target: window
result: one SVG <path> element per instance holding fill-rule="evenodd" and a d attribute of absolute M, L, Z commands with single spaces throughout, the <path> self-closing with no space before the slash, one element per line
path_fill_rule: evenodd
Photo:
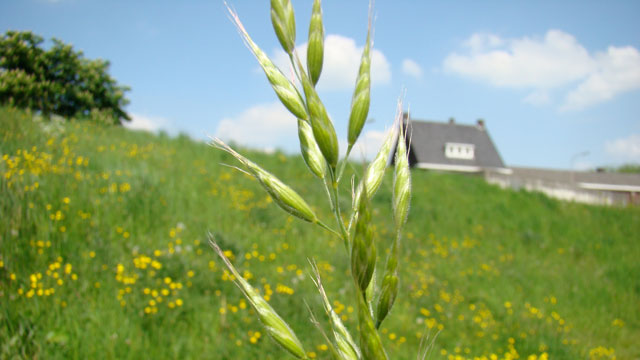
<path fill-rule="evenodd" d="M 475 145 L 471 144 L 459 143 L 445 143 L 445 155 L 447 158 L 458 159 L 473 160 L 475 157 Z"/>

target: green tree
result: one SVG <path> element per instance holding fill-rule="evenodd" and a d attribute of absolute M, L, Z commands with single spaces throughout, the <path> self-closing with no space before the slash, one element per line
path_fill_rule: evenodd
<path fill-rule="evenodd" d="M 125 95 L 129 88 L 118 84 L 108 73 L 110 62 L 100 59 L 92 60 L 84 58 L 82 51 L 74 51 L 73 47 L 57 39 L 52 39 L 53 44 L 49 50 L 42 49 L 43 38 L 30 32 L 7 31 L 0 39 L 0 104 L 6 104 L 38 111 L 47 116 L 55 114 L 68 118 L 73 117 L 84 117 L 119 124 L 131 118 L 123 109 L 129 102 Z"/>

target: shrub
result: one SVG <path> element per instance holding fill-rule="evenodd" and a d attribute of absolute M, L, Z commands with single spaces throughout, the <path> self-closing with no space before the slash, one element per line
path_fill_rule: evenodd
<path fill-rule="evenodd" d="M 83 53 L 57 39 L 53 39 L 53 45 L 48 51 L 42 48 L 43 38 L 30 32 L 7 31 L 0 39 L 0 104 L 7 104 L 26 109 L 36 110 L 47 116 L 54 114 L 67 118 L 75 117 L 91 119 L 104 123 L 113 123 L 120 124 L 131 119 L 123 109 L 129 102 L 124 95 L 129 88 L 118 84 L 108 73 L 109 62 L 101 59 L 92 60 L 84 58 Z"/>

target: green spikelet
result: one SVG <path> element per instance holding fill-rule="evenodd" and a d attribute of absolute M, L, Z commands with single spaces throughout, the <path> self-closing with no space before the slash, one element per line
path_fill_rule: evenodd
<path fill-rule="evenodd" d="M 378 305 L 377 311 L 376 324 L 376 328 L 380 328 L 379 327 L 390 311 L 395 301 L 398 291 L 398 276 L 395 274 L 389 274 L 384 276 L 382 283 L 381 293 Z"/>
<path fill-rule="evenodd" d="M 238 272 L 215 242 L 212 235 L 209 233 L 210 244 L 214 249 L 234 276 L 236 285 L 240 288 L 256 312 L 267 332 L 276 342 L 298 359 L 307 359 L 307 356 L 301 343 L 295 334 L 289 326 L 276 312 L 271 306 Z"/>
<path fill-rule="evenodd" d="M 339 153 L 337 136 L 333 125 L 327 113 L 324 105 L 321 101 L 316 91 L 307 75 L 301 71 L 301 80 L 307 102 L 307 105 L 310 117 L 310 122 L 315 140 L 323 155 L 330 167 L 335 170 L 338 161 Z"/>
<path fill-rule="evenodd" d="M 348 129 L 348 149 L 351 149 L 357 140 L 366 121 L 368 115 L 370 102 L 370 72 L 371 62 L 370 47 L 371 43 L 370 38 L 370 28 L 369 29 L 366 42 L 362 55 L 360 66 L 352 101 Z M 371 22 L 368 26 L 371 27 Z"/>
<path fill-rule="evenodd" d="M 388 359 L 381 340 L 372 320 L 369 308 L 364 298 L 364 294 L 358 292 L 357 296 L 358 300 L 358 314 L 360 330 L 360 347 L 363 359 L 372 360 L 384 360 Z"/>
<path fill-rule="evenodd" d="M 274 176 L 256 164 L 239 154 L 219 139 L 213 139 L 213 145 L 218 148 L 225 151 L 235 157 L 238 161 L 242 163 L 250 174 L 256 178 L 271 197 L 282 209 L 294 216 L 313 223 L 318 223 L 319 221 L 316 215 L 308 204 L 304 200 L 303 198 L 292 189 Z"/>
<path fill-rule="evenodd" d="M 317 84 L 322 70 L 324 53 L 324 30 L 322 18 L 321 0 L 314 0 L 311 19 L 310 21 L 307 54 L 307 67 L 309 74 L 309 76 L 314 86 Z"/>
<path fill-rule="evenodd" d="M 313 174 L 320 178 L 324 178 L 326 171 L 326 162 L 314 138 L 312 129 L 308 122 L 298 119 L 298 133 L 302 155 L 306 164 Z"/>
<path fill-rule="evenodd" d="M 336 358 L 343 360 L 356 360 L 360 359 L 360 351 L 347 329 L 332 307 L 322 284 L 320 275 L 317 267 L 315 263 L 311 262 L 313 273 L 316 279 L 312 279 L 322 297 L 324 309 L 328 316 L 336 344 L 335 349 L 338 355 Z"/>
<path fill-rule="evenodd" d="M 236 13 L 228 7 L 230 15 L 242 37 L 245 43 L 254 54 L 276 94 L 285 107 L 296 117 L 302 119 L 308 119 L 308 114 L 304 102 L 300 93 L 297 89 L 278 68 L 271 60 L 253 41 L 239 19 Z"/>
<path fill-rule="evenodd" d="M 273 27 L 279 41 L 284 49 L 288 54 L 292 54 L 295 47 L 296 31 L 295 19 L 293 7 L 290 0 L 271 0 L 271 18 Z"/>
<path fill-rule="evenodd" d="M 398 277 L 397 273 L 398 251 L 398 239 L 396 238 L 393 243 L 391 252 L 387 260 L 387 263 L 383 277 L 377 309 L 376 316 L 376 328 L 378 328 L 390 311 L 395 301 L 398 291 Z"/>
<path fill-rule="evenodd" d="M 396 231 L 399 232 L 406 221 L 409 210 L 411 194 L 411 178 L 406 143 L 404 128 L 404 126 L 401 122 L 398 127 L 400 128 L 398 138 L 395 157 L 394 186 L 393 187 L 393 209 L 394 219 L 396 227 Z"/>
<path fill-rule="evenodd" d="M 373 233 L 370 222 L 371 222 L 370 203 L 365 190 L 359 200 L 358 212 L 359 214 L 356 224 L 355 233 L 353 239 L 351 255 L 351 268 L 353 276 L 360 290 L 364 295 L 370 282 L 375 269 L 376 253 L 376 249 L 373 240 Z"/>
<path fill-rule="evenodd" d="M 366 192 L 369 199 L 371 199 L 381 185 L 387 165 L 390 154 L 396 134 L 395 127 L 388 131 L 385 139 L 374 160 L 368 165 L 362 180 L 358 185 L 354 198 L 355 200 L 359 199 L 364 187 L 366 187 Z M 354 210 L 357 205 L 354 201 Z"/>

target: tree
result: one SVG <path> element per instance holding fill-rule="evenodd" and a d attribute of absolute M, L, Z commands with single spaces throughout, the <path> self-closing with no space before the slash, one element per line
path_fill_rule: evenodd
<path fill-rule="evenodd" d="M 124 93 L 130 88 L 119 85 L 108 73 L 110 62 L 100 59 L 92 60 L 84 58 L 82 51 L 74 51 L 73 47 L 57 39 L 52 39 L 53 44 L 49 50 L 42 49 L 43 38 L 30 32 L 7 31 L 0 39 L 0 104 L 6 104 L 38 111 L 47 116 L 55 114 L 68 118 L 75 117 L 110 119 L 112 123 L 121 125 L 123 121 L 129 121 L 130 117 L 123 109 L 129 102 Z"/>

